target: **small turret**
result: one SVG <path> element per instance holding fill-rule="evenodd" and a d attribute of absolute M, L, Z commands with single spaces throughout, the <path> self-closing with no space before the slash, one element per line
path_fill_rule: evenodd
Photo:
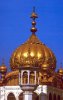
<path fill-rule="evenodd" d="M 7 69 L 4 63 L 4 61 L 0 67 L 1 78 L 2 82 L 5 78 L 5 74 L 6 76 Z"/>

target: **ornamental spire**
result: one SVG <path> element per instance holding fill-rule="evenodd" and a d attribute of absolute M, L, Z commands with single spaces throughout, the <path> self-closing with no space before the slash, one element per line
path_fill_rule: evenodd
<path fill-rule="evenodd" d="M 35 7 L 33 7 L 33 11 L 31 17 L 33 21 L 32 22 L 32 26 L 31 30 L 32 34 L 36 34 L 35 33 L 37 30 L 36 26 L 35 28 L 36 23 L 35 19 L 38 18 L 37 14 L 35 12 Z"/>

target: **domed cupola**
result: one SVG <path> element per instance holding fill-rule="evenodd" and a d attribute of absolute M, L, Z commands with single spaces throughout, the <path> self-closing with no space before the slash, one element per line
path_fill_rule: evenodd
<path fill-rule="evenodd" d="M 7 68 L 4 63 L 4 61 L 3 61 L 1 66 L 0 67 L 0 73 L 4 73 L 3 74 L 7 72 Z"/>
<path fill-rule="evenodd" d="M 35 12 L 34 10 L 31 16 L 32 20 L 33 18 L 31 31 L 32 33 L 29 39 L 23 44 L 18 47 L 13 53 L 10 59 L 10 65 L 12 70 L 17 70 L 19 66 L 20 68 L 21 66 L 24 67 L 36 67 L 34 66 L 39 67 L 45 69 L 50 69 L 54 70 L 56 66 L 56 59 L 54 53 L 45 45 L 39 40 L 35 33 L 37 30 L 36 26 L 35 28 L 36 23 L 35 19 L 38 17 L 36 13 Z"/>
<path fill-rule="evenodd" d="M 7 71 L 7 67 L 5 65 L 3 61 L 1 67 L 0 65 L 0 70 L 2 82 L 5 78 L 5 76 Z"/>
<path fill-rule="evenodd" d="M 57 72 L 60 76 L 63 76 L 63 71 L 62 64 L 61 62 L 61 66 Z"/>

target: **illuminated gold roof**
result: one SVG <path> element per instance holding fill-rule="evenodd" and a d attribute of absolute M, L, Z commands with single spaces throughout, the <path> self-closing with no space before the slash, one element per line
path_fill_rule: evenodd
<path fill-rule="evenodd" d="M 61 68 L 58 70 L 58 74 L 63 76 L 63 68 Z"/>
<path fill-rule="evenodd" d="M 42 43 L 40 42 L 38 38 L 37 38 L 35 34 L 32 34 L 30 38 L 28 39 L 29 40 L 17 48 L 14 52 L 11 57 L 10 63 L 11 67 L 13 70 L 18 68 L 20 66 L 21 67 L 22 66 L 26 67 L 31 66 L 43 66 L 41 65 L 45 66 L 45 65 L 54 69 L 55 69 L 56 60 L 54 55 L 51 50 Z"/>
<path fill-rule="evenodd" d="M 8 79 L 9 78 L 17 75 L 18 76 L 19 71 L 17 70 L 15 71 L 13 71 L 6 74 L 5 79 Z"/>
<path fill-rule="evenodd" d="M 17 68 L 22 66 L 23 67 L 42 67 L 44 69 L 48 69 L 49 68 L 53 70 L 55 69 L 56 65 L 56 59 L 54 55 L 50 49 L 44 44 L 39 40 L 35 34 L 35 33 L 37 30 L 35 27 L 36 24 L 35 19 L 36 17 L 37 19 L 37 14 L 36 16 L 35 12 L 33 12 L 31 18 L 33 19 L 32 26 L 31 30 L 32 34 L 28 40 L 23 44 L 18 47 L 13 53 L 10 60 L 10 65 L 12 70 L 16 70 Z"/>

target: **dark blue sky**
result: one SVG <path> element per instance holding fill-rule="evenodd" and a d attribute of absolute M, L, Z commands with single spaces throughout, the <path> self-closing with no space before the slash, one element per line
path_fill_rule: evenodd
<path fill-rule="evenodd" d="M 39 39 L 49 47 L 54 52 L 57 59 L 57 68 L 61 67 L 60 66 L 60 63 L 63 62 L 63 0 L 0 0 L 0 66 L 2 62 L 2 58 L 3 58 L 5 59 L 5 63 L 9 70 L 9 60 L 12 53 L 17 47 L 28 39 L 31 34 L 30 30 L 31 26 L 31 19 L 29 18 L 32 12 L 33 5 L 34 6 L 36 7 L 36 11 L 38 15 L 39 18 L 37 20 L 37 25 L 36 27 L 38 28 L 38 32 L 36 33 Z"/>

